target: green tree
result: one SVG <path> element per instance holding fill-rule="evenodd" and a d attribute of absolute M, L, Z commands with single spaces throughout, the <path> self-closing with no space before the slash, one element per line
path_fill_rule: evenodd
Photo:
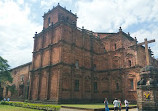
<path fill-rule="evenodd" d="M 7 60 L 3 59 L 0 55 L 0 99 L 2 99 L 3 91 L 3 86 L 6 86 L 7 87 L 9 81 L 11 83 L 13 79 L 12 78 L 11 74 L 9 70 L 10 70 L 10 67 Z"/>
<path fill-rule="evenodd" d="M 0 56 L 0 81 L 1 85 L 4 84 L 6 84 L 8 82 L 12 82 L 12 78 L 11 74 L 9 70 L 10 70 L 10 66 L 8 65 L 8 61 L 4 59 Z"/>

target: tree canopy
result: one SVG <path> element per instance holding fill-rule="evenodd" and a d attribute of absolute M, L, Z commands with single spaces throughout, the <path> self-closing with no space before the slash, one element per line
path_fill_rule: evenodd
<path fill-rule="evenodd" d="M 10 67 L 7 60 L 3 59 L 0 55 L 0 85 L 5 84 L 7 83 L 5 82 L 12 82 L 12 77 L 10 71 L 9 72 Z"/>

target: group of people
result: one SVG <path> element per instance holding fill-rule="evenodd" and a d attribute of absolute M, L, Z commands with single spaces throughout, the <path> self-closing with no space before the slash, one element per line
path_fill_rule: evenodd
<path fill-rule="evenodd" d="M 9 103 L 10 99 L 10 98 L 5 99 L 7 98 L 5 98 L 1 101 L 8 101 Z"/>
<path fill-rule="evenodd" d="M 115 99 L 113 102 L 114 106 L 114 111 L 119 111 L 117 110 L 121 111 L 121 101 L 116 98 Z M 104 101 L 105 107 L 105 111 L 109 111 L 108 102 L 108 101 L 106 97 Z M 128 111 L 129 107 L 129 103 L 126 99 L 124 102 L 125 103 L 126 111 Z"/>

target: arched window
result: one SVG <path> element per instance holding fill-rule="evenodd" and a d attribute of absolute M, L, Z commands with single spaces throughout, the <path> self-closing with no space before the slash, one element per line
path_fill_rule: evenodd
<path fill-rule="evenodd" d="M 130 68 L 132 64 L 131 61 L 131 60 L 128 60 L 128 64 Z"/>

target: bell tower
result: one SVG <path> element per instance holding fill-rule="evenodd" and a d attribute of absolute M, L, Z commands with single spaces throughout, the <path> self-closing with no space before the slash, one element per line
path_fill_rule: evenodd
<path fill-rule="evenodd" d="M 61 7 L 59 4 L 58 2 L 58 5 L 56 7 L 52 7 L 54 8 L 50 10 L 46 13 L 44 13 L 43 17 L 44 21 L 43 24 L 43 28 L 45 29 L 52 25 L 54 25 L 59 22 L 65 22 L 71 25 L 72 25 L 76 26 L 77 22 L 77 15 L 73 14 L 71 11 L 70 9 L 70 11 L 66 10 L 66 8 Z"/>

